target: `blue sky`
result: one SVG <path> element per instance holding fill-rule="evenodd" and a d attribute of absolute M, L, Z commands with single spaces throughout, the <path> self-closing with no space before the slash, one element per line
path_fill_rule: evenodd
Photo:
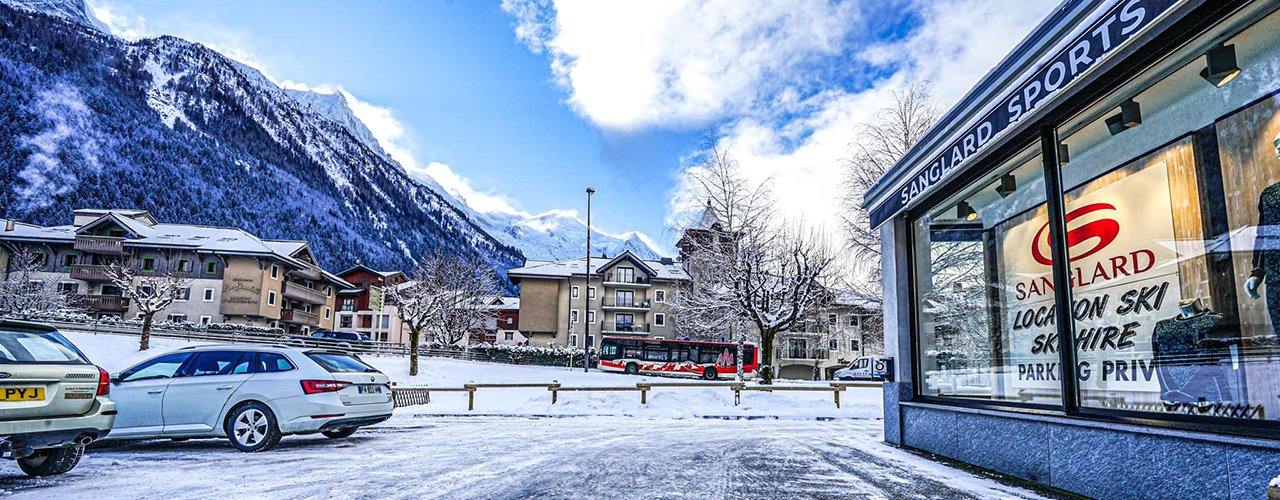
<path fill-rule="evenodd" d="M 955 100 L 1048 12 L 1054 2 L 958 0 L 851 3 L 717 0 L 620 4 L 564 1 L 549 5 L 513 0 L 501 4 L 476 1 L 222 1 L 90 0 L 91 8 L 117 33 L 128 38 L 169 34 L 200 42 L 264 71 L 272 80 L 297 87 L 341 88 L 356 99 L 357 110 L 392 154 L 413 172 L 427 172 L 480 209 L 539 213 L 555 209 L 584 210 L 584 186 L 595 186 L 593 222 L 606 232 L 643 231 L 664 246 L 671 244 L 669 228 L 694 202 L 685 174 L 708 134 L 732 150 L 751 179 L 773 179 L 777 203 L 790 215 L 827 226 L 836 212 L 841 162 L 857 124 L 872 119 L 890 91 L 918 78 L 933 81 L 941 106 Z"/>

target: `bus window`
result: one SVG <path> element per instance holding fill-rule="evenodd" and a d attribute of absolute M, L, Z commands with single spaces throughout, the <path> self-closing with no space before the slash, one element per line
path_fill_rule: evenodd
<path fill-rule="evenodd" d="M 638 359 L 643 357 L 642 355 L 643 351 L 641 349 L 633 348 L 629 348 L 624 351 L 624 358 L 631 359 Z"/>
<path fill-rule="evenodd" d="M 600 359 L 607 360 L 614 360 L 619 359 L 618 353 L 619 351 L 618 346 L 610 342 L 606 341 L 601 346 L 599 355 Z"/>
<path fill-rule="evenodd" d="M 669 352 L 666 348 L 658 346 L 650 346 L 645 349 L 645 361 L 667 361 L 669 358 Z"/>

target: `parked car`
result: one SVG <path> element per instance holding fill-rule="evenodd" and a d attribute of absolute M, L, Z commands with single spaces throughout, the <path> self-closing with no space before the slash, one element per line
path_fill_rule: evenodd
<path fill-rule="evenodd" d="M 297 341 L 292 344 L 297 345 L 322 346 L 331 346 L 349 350 L 354 347 L 359 347 L 364 346 L 372 342 L 368 336 L 351 332 L 325 331 L 316 331 L 305 337 L 294 337 Z"/>
<path fill-rule="evenodd" d="M 16 460 L 23 473 L 34 476 L 61 475 L 76 466 L 87 444 L 108 434 L 116 417 L 116 406 L 108 396 L 110 388 L 106 371 L 94 365 L 71 343 L 50 326 L 35 323 L 0 320 L 0 457 Z"/>
<path fill-rule="evenodd" d="M 881 366 L 885 366 L 889 359 L 886 357 L 858 357 L 845 368 L 838 370 L 834 373 L 835 378 L 839 380 L 883 380 L 883 378 L 875 368 L 878 361 Z M 880 371 L 885 370 L 882 367 Z"/>
<path fill-rule="evenodd" d="M 186 348 L 150 359 L 112 376 L 113 396 L 120 410 L 110 439 L 199 438 L 227 438 L 236 449 L 247 452 L 265 451 L 275 446 L 283 435 L 321 433 L 330 438 L 343 438 L 352 435 L 358 428 L 379 423 L 391 417 L 393 404 L 388 377 L 351 354 L 327 350 L 261 345 L 210 345 Z"/>

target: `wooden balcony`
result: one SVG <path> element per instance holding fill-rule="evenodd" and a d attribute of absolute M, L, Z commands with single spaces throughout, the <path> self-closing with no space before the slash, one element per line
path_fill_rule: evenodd
<path fill-rule="evenodd" d="M 328 298 L 323 292 L 312 289 L 300 284 L 289 282 L 284 285 L 283 296 L 287 299 L 293 301 L 315 305 L 325 304 Z"/>
<path fill-rule="evenodd" d="M 322 279 L 322 274 L 318 268 L 309 268 L 290 270 L 287 274 L 292 277 L 314 281 L 318 281 Z"/>
<path fill-rule="evenodd" d="M 99 295 L 78 295 L 77 300 L 83 307 L 106 312 L 118 312 L 122 313 L 128 310 L 129 299 L 121 296 Z"/>
<path fill-rule="evenodd" d="M 319 326 L 319 317 L 315 314 L 296 309 L 283 309 L 281 315 L 280 322 L 290 323 L 307 326 Z"/>
<path fill-rule="evenodd" d="M 94 282 L 107 282 L 111 281 L 109 267 L 101 265 L 87 265 L 79 264 L 71 266 L 70 277 L 72 279 Z"/>
<path fill-rule="evenodd" d="M 75 250 L 88 253 L 111 255 L 124 255 L 124 250 L 123 243 L 124 239 L 119 237 L 98 236 L 86 235 L 76 235 L 73 246 Z"/>

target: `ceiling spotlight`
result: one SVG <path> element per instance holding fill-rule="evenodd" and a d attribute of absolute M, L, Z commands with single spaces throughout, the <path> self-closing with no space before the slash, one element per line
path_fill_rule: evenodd
<path fill-rule="evenodd" d="M 1132 128 L 1141 124 L 1142 120 L 1140 106 L 1136 101 L 1130 99 L 1120 104 L 1123 127 Z"/>
<path fill-rule="evenodd" d="M 1127 130 L 1123 123 L 1123 118 L 1121 114 L 1117 113 L 1117 114 L 1107 117 L 1105 121 L 1107 127 L 1109 131 L 1113 136 Z"/>
<path fill-rule="evenodd" d="M 1237 63 L 1234 45 L 1223 45 L 1206 51 L 1206 68 L 1200 72 L 1200 76 L 1210 83 L 1217 87 L 1223 87 L 1237 77 L 1242 72 Z"/>
<path fill-rule="evenodd" d="M 957 206 L 957 217 L 969 221 L 973 221 L 977 219 L 978 215 L 977 213 L 969 203 L 965 201 L 961 201 Z"/>
<path fill-rule="evenodd" d="M 1001 177 L 999 186 L 997 186 L 996 191 L 1002 198 L 1006 198 L 1016 192 L 1017 188 L 1016 179 L 1014 175 L 1010 174 L 1006 174 Z"/>
<path fill-rule="evenodd" d="M 1058 159 L 1059 165 L 1067 165 L 1070 161 L 1069 149 L 1067 144 L 1062 143 L 1058 145 Z"/>
<path fill-rule="evenodd" d="M 1142 120 L 1140 106 L 1136 101 L 1130 99 L 1120 104 L 1120 108 L 1121 112 L 1106 118 L 1105 123 L 1110 133 L 1114 136 L 1127 129 L 1135 127 L 1141 124 Z"/>

